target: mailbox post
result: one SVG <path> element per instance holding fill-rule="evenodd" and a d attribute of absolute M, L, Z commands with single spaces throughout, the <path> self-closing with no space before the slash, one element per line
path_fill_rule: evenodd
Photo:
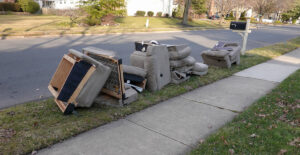
<path fill-rule="evenodd" d="M 246 14 L 247 21 L 245 22 L 231 22 L 230 26 L 230 29 L 234 30 L 232 31 L 235 32 L 236 32 L 240 34 L 243 38 L 243 43 L 241 51 L 241 54 L 244 55 L 246 51 L 248 36 L 250 32 L 251 34 L 250 25 L 250 19 L 252 15 L 252 9 L 251 9 L 247 11 Z"/>
<path fill-rule="evenodd" d="M 248 34 L 251 33 L 250 26 L 250 20 L 251 19 L 247 18 L 246 27 L 246 32 L 245 30 L 244 34 L 240 34 L 243 36 L 243 43 L 241 51 L 241 54 L 244 55 L 246 51 L 248 36 Z"/>

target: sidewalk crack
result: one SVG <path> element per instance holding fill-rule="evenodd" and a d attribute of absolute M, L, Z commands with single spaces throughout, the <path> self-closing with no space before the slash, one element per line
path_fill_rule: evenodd
<path fill-rule="evenodd" d="M 180 143 L 190 148 L 193 148 L 193 146 L 191 146 L 173 138 L 161 133 L 149 128 L 140 124 L 134 122 L 126 118 L 124 119 L 132 123 L 145 129 L 151 131 L 160 135 L 167 138 Z"/>
<path fill-rule="evenodd" d="M 194 100 L 186 98 L 182 96 L 180 96 L 181 98 L 194 102 L 206 105 L 217 108 L 222 110 L 226 110 L 231 112 L 239 114 L 243 112 L 240 111 L 229 109 L 226 108 L 213 105 L 202 102 L 201 102 Z"/>

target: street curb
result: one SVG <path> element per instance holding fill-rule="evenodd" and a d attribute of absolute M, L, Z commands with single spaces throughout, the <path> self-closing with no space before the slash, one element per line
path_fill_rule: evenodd
<path fill-rule="evenodd" d="M 215 30 L 229 30 L 229 28 L 215 28 L 217 29 L 211 28 L 201 28 L 203 29 L 187 30 L 183 30 L 159 31 L 141 32 L 137 32 L 113 33 L 109 33 L 93 34 L 87 33 L 89 34 L 73 34 L 55 35 L 46 35 L 26 36 L 25 35 L 21 36 L 5 36 L 4 39 L 3 39 L 3 35 L 1 40 L 15 39 L 33 38 L 43 38 L 60 37 L 65 37 L 82 36 L 98 36 L 113 35 L 117 35 L 134 34 L 145 34 L 154 33 L 158 34 L 163 33 L 170 33 L 187 32 L 198 31 Z"/>

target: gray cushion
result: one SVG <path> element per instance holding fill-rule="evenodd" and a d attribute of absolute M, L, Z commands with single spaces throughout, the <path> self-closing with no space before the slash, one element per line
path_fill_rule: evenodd
<path fill-rule="evenodd" d="M 101 48 L 89 47 L 85 47 L 87 48 L 83 48 L 83 53 L 84 53 L 88 52 L 93 54 L 94 55 L 104 55 L 112 57 L 115 57 L 116 55 L 116 53 L 112 51 L 100 49 Z"/>
<path fill-rule="evenodd" d="M 166 46 L 159 46 L 153 45 L 155 46 L 149 46 L 146 53 L 151 53 L 151 56 L 149 55 L 148 54 L 145 63 L 145 68 L 147 71 L 147 88 L 152 91 L 156 91 L 161 89 L 171 81 L 169 57 L 168 51 Z"/>
<path fill-rule="evenodd" d="M 144 78 L 145 78 L 147 73 L 146 73 L 145 69 L 133 66 L 123 65 L 123 73 L 131 74 L 143 77 Z"/>
<path fill-rule="evenodd" d="M 173 68 L 178 68 L 186 66 L 193 66 L 196 62 L 195 58 L 194 58 L 190 56 L 187 57 L 181 60 L 171 60 L 170 62 L 170 66 Z"/>
<path fill-rule="evenodd" d="M 176 71 L 186 73 L 192 70 L 194 66 L 183 66 L 185 67 L 174 68 L 171 70 Z"/>
<path fill-rule="evenodd" d="M 132 53 L 130 57 L 130 64 L 133 66 L 141 68 L 146 69 L 144 65 L 146 58 L 146 53 L 144 52 L 136 51 Z"/>
<path fill-rule="evenodd" d="M 211 56 L 220 57 L 224 57 L 228 55 L 229 55 L 230 52 L 225 50 L 215 51 L 207 50 L 209 51 L 205 51 L 201 54 L 203 54 Z"/>
<path fill-rule="evenodd" d="M 170 45 L 169 47 L 168 45 L 169 57 L 170 55 L 170 60 L 179 60 L 183 59 L 187 57 L 191 54 L 191 48 L 186 45 L 175 45 L 177 46 Z"/>
<path fill-rule="evenodd" d="M 194 65 L 192 70 L 198 72 L 204 72 L 208 70 L 208 65 L 202 63 L 196 62 L 198 63 L 194 63 L 196 64 Z"/>

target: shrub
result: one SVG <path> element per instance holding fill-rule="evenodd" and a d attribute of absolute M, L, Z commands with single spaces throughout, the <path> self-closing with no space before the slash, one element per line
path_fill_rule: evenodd
<path fill-rule="evenodd" d="M 233 14 L 233 12 L 232 12 L 224 19 L 227 20 L 235 20 L 235 18 Z"/>
<path fill-rule="evenodd" d="M 28 8 L 27 12 L 29 12 L 33 14 L 34 13 L 38 12 L 40 9 L 40 7 L 38 3 L 34 1 L 30 1 L 28 4 Z"/>
<path fill-rule="evenodd" d="M 149 11 L 148 10 L 147 14 L 149 17 L 153 17 L 154 13 L 155 12 Z"/>
<path fill-rule="evenodd" d="M 177 18 L 182 18 L 183 16 L 184 8 L 180 5 L 178 5 L 178 7 L 173 9 L 172 16 L 172 17 Z"/>
<path fill-rule="evenodd" d="M 273 23 L 276 24 L 282 24 L 282 22 L 278 20 L 277 20 Z"/>
<path fill-rule="evenodd" d="M 84 0 L 86 1 L 81 1 L 79 7 L 86 13 L 87 17 L 88 18 L 84 21 L 88 24 L 91 25 L 96 25 L 101 24 L 101 19 L 106 16 L 110 14 L 116 16 L 121 16 L 125 14 L 126 12 L 124 8 L 125 6 L 125 0 Z"/>
<path fill-rule="evenodd" d="M 90 26 L 100 25 L 101 23 L 101 19 L 97 18 L 93 16 L 90 16 L 87 18 L 86 19 L 84 22 Z"/>
<path fill-rule="evenodd" d="M 246 11 L 245 11 L 241 13 L 240 20 L 246 20 L 245 14 L 246 16 Z"/>
<path fill-rule="evenodd" d="M 198 14 L 199 15 L 200 15 L 207 12 L 207 0 L 192 0 L 191 3 L 191 5 L 193 9 L 194 13 Z"/>
<path fill-rule="evenodd" d="M 40 7 L 38 3 L 33 0 L 19 0 L 18 3 L 19 3 L 21 7 L 24 12 L 35 13 L 40 10 Z"/>
<path fill-rule="evenodd" d="M 156 16 L 159 17 L 163 16 L 162 15 L 162 12 L 157 12 Z"/>
<path fill-rule="evenodd" d="M 145 16 L 146 12 L 144 11 L 137 11 L 136 14 L 136 16 Z"/>
<path fill-rule="evenodd" d="M 21 6 L 17 3 L 4 2 L 0 2 L 0 11 L 7 11 L 20 12 L 21 10 Z"/>
<path fill-rule="evenodd" d="M 168 18 L 169 16 L 168 12 L 167 14 L 166 12 L 165 17 Z"/>

